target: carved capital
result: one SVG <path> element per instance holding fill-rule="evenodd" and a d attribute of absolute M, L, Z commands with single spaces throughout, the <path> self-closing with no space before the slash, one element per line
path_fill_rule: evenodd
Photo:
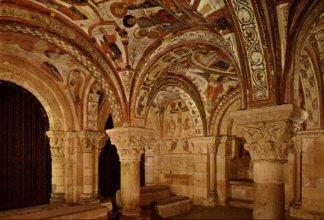
<path fill-rule="evenodd" d="M 95 150 L 99 150 L 102 148 L 103 144 L 107 137 L 104 133 L 99 132 L 87 131 L 82 131 L 77 133 L 81 144 L 82 153 L 95 153 Z"/>
<path fill-rule="evenodd" d="M 51 155 L 52 157 L 59 156 L 64 156 L 64 154 L 66 143 L 66 132 L 58 131 L 47 131 L 46 134 L 49 138 L 50 142 L 50 147 Z"/>
<path fill-rule="evenodd" d="M 292 146 L 293 129 L 292 125 L 288 122 L 276 122 L 270 123 L 258 122 L 258 123 L 246 125 L 247 126 L 237 126 L 237 134 L 242 137 L 246 140 L 245 149 L 249 151 L 252 159 L 255 160 L 279 160 L 286 161 L 289 151 Z"/>
<path fill-rule="evenodd" d="M 252 159 L 255 160 L 273 160 L 286 161 L 289 151 L 293 146 L 292 140 L 296 132 L 295 125 L 298 125 L 306 119 L 307 115 L 304 111 L 289 104 L 287 105 L 273 106 L 250 110 L 238 111 L 231 114 L 231 117 L 234 121 L 234 132 L 236 136 L 244 138 L 246 142 L 245 149 L 249 151 Z"/>
<path fill-rule="evenodd" d="M 147 146 L 150 142 L 149 140 L 154 137 L 153 135 L 153 131 L 148 129 L 141 128 L 135 127 L 121 127 L 123 128 L 119 128 L 111 129 L 106 131 L 108 135 L 111 139 L 111 143 L 115 145 L 117 149 L 119 156 L 121 162 L 125 161 L 125 162 L 129 161 L 138 160 L 139 161 L 142 153 L 144 152 L 145 146 Z"/>

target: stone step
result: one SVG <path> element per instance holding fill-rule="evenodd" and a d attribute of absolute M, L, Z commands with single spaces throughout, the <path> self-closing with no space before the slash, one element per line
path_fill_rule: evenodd
<path fill-rule="evenodd" d="M 154 185 L 150 186 L 147 186 L 141 187 L 140 192 L 140 207 L 148 207 L 154 205 L 158 200 L 162 200 L 171 197 L 171 192 L 169 187 L 168 186 L 160 185 Z M 116 193 L 116 202 L 119 207 L 122 207 L 120 195 L 120 191 L 119 189 Z"/>
<path fill-rule="evenodd" d="M 107 219 L 107 214 L 111 211 L 112 207 L 111 203 L 108 205 L 103 205 L 97 202 L 98 203 L 91 203 L 83 205 L 70 206 L 66 204 L 62 204 L 61 206 L 49 205 L 41 207 L 43 208 L 31 207 L 30 209 L 26 209 L 18 213 L 13 210 L 12 215 L 8 212 L 9 214 L 5 216 L 1 216 L 7 219 Z"/>
<path fill-rule="evenodd" d="M 171 196 L 171 197 L 161 200 L 158 201 L 155 208 L 156 209 L 156 213 L 163 218 L 167 218 L 178 215 L 184 214 L 190 211 L 191 207 L 191 202 L 189 197 L 181 196 Z"/>
<path fill-rule="evenodd" d="M 230 198 L 229 203 L 228 205 L 231 207 L 244 208 L 250 209 L 253 209 L 253 202 L 245 200 L 236 200 L 231 199 Z"/>

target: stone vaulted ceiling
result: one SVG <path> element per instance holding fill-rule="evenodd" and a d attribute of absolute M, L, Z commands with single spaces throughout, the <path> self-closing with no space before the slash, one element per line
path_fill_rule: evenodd
<path fill-rule="evenodd" d="M 105 92 L 114 116 L 114 121 L 129 123 L 132 119 L 139 120 L 145 117 L 152 101 L 166 103 L 178 98 L 188 99 L 184 103 L 191 103 L 192 112 L 204 123 L 210 120 L 214 112 L 228 95 L 240 92 L 242 108 L 276 104 L 280 100 L 277 89 L 278 81 L 283 74 L 285 69 L 286 37 L 289 9 L 299 12 L 290 1 L 224 0 L 18 0 L 0 0 L 0 24 L 1 52 L 26 58 L 48 72 L 59 82 L 69 81 L 67 74 L 74 68 L 93 76 Z M 319 31 L 311 39 L 323 38 Z M 317 50 L 321 50 L 319 45 Z"/>

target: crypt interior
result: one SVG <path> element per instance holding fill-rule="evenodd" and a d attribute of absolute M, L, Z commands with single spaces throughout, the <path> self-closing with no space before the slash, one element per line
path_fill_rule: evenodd
<path fill-rule="evenodd" d="M 140 218 L 147 209 L 151 209 L 155 219 L 181 217 L 198 209 L 219 210 L 239 210 L 250 213 L 248 218 L 259 219 L 319 219 L 324 217 L 324 0 L 0 0 L 0 218 L 106 219 L 114 216 Z M 209 219 L 225 218 L 211 213 Z M 235 218 L 245 217 L 238 211 Z"/>

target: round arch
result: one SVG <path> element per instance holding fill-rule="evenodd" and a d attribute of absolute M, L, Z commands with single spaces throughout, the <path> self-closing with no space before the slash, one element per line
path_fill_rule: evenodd
<path fill-rule="evenodd" d="M 151 91 L 148 95 L 148 100 L 145 109 L 144 119 L 147 120 L 149 109 L 155 97 L 163 90 L 167 92 L 174 92 L 179 94 L 180 98 L 184 100 L 195 123 L 197 130 L 196 132 L 201 129 L 196 135 L 206 135 L 207 130 L 206 127 L 206 118 L 203 103 L 198 92 L 196 90 L 193 85 L 183 79 L 179 79 L 174 77 L 167 77 L 165 78 L 158 81 L 160 82 L 155 83 Z"/>
<path fill-rule="evenodd" d="M 12 57 L 1 54 L 3 59 L 0 64 L 0 80 L 7 81 L 15 84 L 20 86 L 28 91 L 34 95 L 40 102 L 43 106 L 49 119 L 49 130 L 59 130 L 63 131 L 74 130 L 76 129 L 75 122 L 75 117 L 71 111 L 71 106 L 65 98 L 64 95 L 53 81 L 47 77 L 43 72 L 36 67 L 31 64 L 16 57 Z"/>

